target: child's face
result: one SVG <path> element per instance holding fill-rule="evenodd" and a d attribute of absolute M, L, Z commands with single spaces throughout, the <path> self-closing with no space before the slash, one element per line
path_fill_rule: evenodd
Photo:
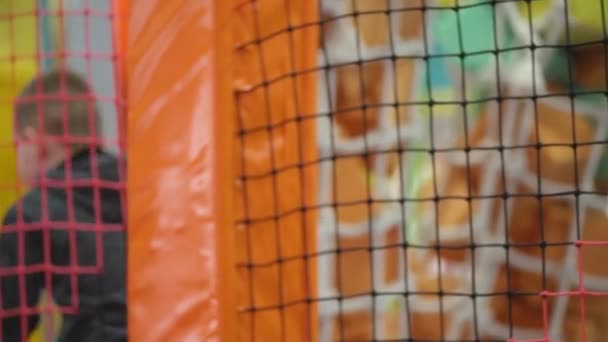
<path fill-rule="evenodd" d="M 49 169 L 56 167 L 64 160 L 64 151 L 62 145 L 49 139 L 43 139 L 45 135 L 41 133 L 36 129 L 32 127 L 26 127 L 17 138 L 17 152 L 18 174 L 22 182 L 32 186 L 35 183 L 40 175 L 45 173 Z"/>
<path fill-rule="evenodd" d="M 41 156 L 39 142 L 31 132 L 36 130 L 30 130 L 29 128 L 17 136 L 17 170 L 21 181 L 30 185 L 34 183 L 41 172 L 40 167 L 42 167 L 40 160 Z"/>

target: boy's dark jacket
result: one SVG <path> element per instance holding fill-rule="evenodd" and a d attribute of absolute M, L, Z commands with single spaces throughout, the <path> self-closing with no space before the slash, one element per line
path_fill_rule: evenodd
<path fill-rule="evenodd" d="M 126 258 L 124 229 L 116 229 L 123 226 L 123 221 L 120 192 L 117 188 L 111 189 L 102 184 L 97 184 L 99 197 L 96 202 L 92 182 L 98 180 L 118 186 L 119 174 L 117 158 L 101 151 L 97 152 L 98 175 L 94 175 L 89 151 L 73 156 L 70 179 L 76 181 L 70 195 L 64 184 L 51 184 L 45 187 L 48 191 L 41 191 L 42 186 L 34 189 L 21 199 L 20 203 L 9 210 L 4 220 L 4 231 L 0 236 L 0 250 L 1 326 L 2 342 L 22 342 L 22 332 L 29 334 L 38 322 L 35 312 L 41 290 L 50 286 L 56 304 L 66 311 L 58 342 L 105 342 L 126 341 L 126 309 L 125 278 Z M 53 182 L 66 180 L 66 169 L 65 165 L 48 172 L 47 178 Z M 25 259 L 26 270 L 16 268 L 20 263 L 20 258 Z M 21 327 L 21 317 L 27 315 L 27 327 Z M 96 271 L 85 275 L 78 267 Z M 96 227 L 99 233 L 95 232 L 96 214 L 102 223 Z M 20 226 L 24 239 L 18 238 Z M 50 221 L 50 225 L 41 222 Z M 99 251 L 97 246 L 103 246 Z"/>

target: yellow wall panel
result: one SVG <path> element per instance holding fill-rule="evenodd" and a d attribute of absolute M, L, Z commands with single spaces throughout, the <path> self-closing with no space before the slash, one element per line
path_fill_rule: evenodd
<path fill-rule="evenodd" d="M 15 93 L 35 74 L 37 66 L 35 55 L 36 51 L 36 29 L 33 0 L 22 0 L 18 1 L 0 1 L 0 13 L 4 15 L 9 14 L 9 9 L 13 15 L 12 20 L 0 20 L 0 160 L 3 160 L 0 164 L 0 216 L 4 215 L 5 211 L 18 196 L 15 185 L 17 181 L 12 131 L 13 127 L 12 103 Z M 8 9 L 9 4 L 13 7 Z"/>

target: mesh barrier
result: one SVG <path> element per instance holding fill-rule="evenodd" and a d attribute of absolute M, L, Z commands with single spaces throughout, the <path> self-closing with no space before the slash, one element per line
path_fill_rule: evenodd
<path fill-rule="evenodd" d="M 608 166 L 605 156 L 607 70 L 606 66 L 605 1 L 367 0 L 262 0 L 235 2 L 234 94 L 236 123 L 236 228 L 240 341 L 606 341 L 608 277 L 602 264 L 608 249 L 606 202 Z M 0 240 L 1 340 L 53 340 L 61 329 L 60 313 L 65 321 L 86 307 L 95 326 L 106 326 L 116 292 L 108 275 L 124 280 L 123 191 L 124 187 L 121 96 L 116 94 L 117 55 L 113 31 L 115 16 L 109 2 L 0 1 L 0 156 L 9 161 L 0 167 L 0 205 L 5 217 Z M 36 145 L 22 129 L 34 125 L 19 115 L 13 123 L 14 106 L 46 111 L 50 100 L 62 105 L 86 101 L 89 134 L 74 134 L 64 114 L 59 133 Z M 83 145 L 86 153 L 74 156 L 31 184 L 35 194 L 16 200 L 28 191 L 17 178 L 14 149 Z M 66 87 L 54 94 L 34 93 L 14 99 L 33 77 L 58 64 L 78 70 L 95 89 L 73 97 Z M 202 19 L 207 7 L 189 1 L 190 8 L 162 7 L 176 15 L 159 16 L 143 41 L 163 41 L 152 48 L 170 52 L 172 26 L 164 36 L 155 31 L 164 25 L 180 25 L 178 18 Z M 160 229 L 189 226 L 182 216 L 207 217 L 219 196 L 210 196 L 151 218 Z M 180 69 L 188 80 L 213 73 L 213 81 L 201 82 L 201 94 L 210 94 L 211 83 L 226 81 L 204 67 L 219 64 L 213 51 L 188 60 L 192 65 Z M 210 194 L 200 190 L 208 179 L 204 176 L 172 185 L 155 184 L 165 197 L 186 189 L 181 199 Z M 205 155 L 205 136 L 187 132 L 192 141 L 167 148 L 166 155 L 192 144 L 191 154 Z M 144 49 L 135 73 L 145 80 L 164 80 L 166 69 L 148 78 L 146 65 L 153 59 Z M 203 317 L 209 331 L 218 330 L 216 317 L 191 316 L 188 307 L 176 305 L 181 322 Z M 205 267 L 216 271 L 218 250 L 204 250 L 183 257 L 205 256 Z M 166 88 L 177 104 L 181 89 L 191 101 L 192 84 L 180 82 Z M 184 284 L 190 290 L 207 285 L 220 298 L 215 279 Z M 99 166 L 115 159 L 115 171 L 102 175 Z M 204 310 L 206 292 L 193 300 L 196 310 Z M 148 16 L 147 8 L 142 0 L 134 11 Z M 152 109 L 141 116 L 159 125 Z M 145 323 L 163 326 L 157 331 L 170 335 L 166 322 Z M 118 153 L 118 159 L 98 151 L 100 146 Z M 20 171 L 37 171 L 36 160 Z M 152 164 L 162 168 L 172 163 L 188 163 L 184 160 Z M 144 19 L 134 21 L 135 32 L 144 26 Z M 208 299 L 211 315 L 221 311 Z M 136 94 L 147 101 L 141 83 Z M 145 104 L 159 110 L 162 101 Z M 186 102 L 200 110 L 200 100 Z M 198 173 L 187 165 L 185 176 Z M 206 238 L 215 227 L 204 226 Z M 101 120 L 91 120 L 98 108 Z"/>
<path fill-rule="evenodd" d="M 122 95 L 118 91 L 117 50 L 115 41 L 113 1 L 8 0 L 0 2 L 0 160 L 0 215 L 4 218 L 0 241 L 0 341 L 55 341 L 62 332 L 62 340 L 81 340 L 112 339 L 117 330 L 96 329 L 119 317 L 125 321 L 124 297 L 115 297 L 124 287 L 125 255 L 124 227 L 122 221 L 124 198 L 124 144 L 122 131 L 123 107 Z M 80 81 L 62 72 L 53 75 L 48 70 L 66 68 L 75 72 Z M 44 75 L 46 81 L 35 82 L 23 96 L 16 98 L 33 79 Z M 21 177 L 25 174 L 41 175 L 28 184 Z M 45 126 L 52 113 L 62 113 L 49 127 Z M 34 107 L 37 113 L 34 122 L 25 117 Z M 83 319 L 77 325 L 70 318 L 77 314 Z M 81 80 L 89 85 L 76 91 Z M 17 154 L 21 162 L 19 173 L 16 166 Z M 79 114 L 78 119 L 71 116 L 75 107 Z M 24 112 L 18 115 L 16 107 L 22 108 Z M 67 325 L 70 335 L 61 329 Z M 90 325 L 82 330 L 83 321 Z M 80 324 L 79 333 L 73 330 Z"/>
<path fill-rule="evenodd" d="M 238 9 L 252 15 L 247 24 L 254 36 L 239 36 L 239 70 L 252 69 L 255 76 L 237 85 L 236 97 L 239 162 L 240 215 L 237 222 L 239 271 L 244 282 L 241 317 L 252 334 L 248 340 L 311 340 L 318 337 L 320 341 L 608 341 L 606 323 L 608 280 L 603 261 L 607 256 L 606 171 L 605 145 L 607 75 L 603 1 L 523 1 L 321 0 L 319 4 L 322 22 L 302 22 L 287 1 L 247 3 Z M 304 68 L 297 54 L 298 34 L 314 26 L 321 31 L 316 67 Z M 317 76 L 318 102 L 313 112 L 303 108 L 314 96 L 303 99 L 298 77 Z M 313 229 L 303 217 L 312 212 L 318 217 L 315 251 L 305 249 Z M 293 322 L 293 310 L 317 310 L 317 321 Z M 309 168 L 318 170 L 318 187 L 301 181 Z M 259 332 L 264 321 L 271 320 L 272 332 Z M 319 158 L 304 155 L 314 143 Z M 304 135 L 312 121 L 318 136 Z M 313 203 L 297 199 L 312 193 L 317 197 Z M 317 293 L 304 287 L 316 279 Z M 318 271 L 304 269 L 312 259 Z M 256 18 L 278 18 L 274 24 Z M 302 334 L 289 334 L 304 326 Z"/>

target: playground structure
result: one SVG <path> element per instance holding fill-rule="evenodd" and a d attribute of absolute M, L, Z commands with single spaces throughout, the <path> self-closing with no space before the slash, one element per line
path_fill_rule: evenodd
<path fill-rule="evenodd" d="M 116 89 L 110 100 L 118 127 L 117 151 L 129 155 L 127 174 L 129 262 L 129 334 L 132 341 L 349 341 L 419 339 L 430 341 L 483 340 L 592 342 L 608 340 L 605 327 L 608 284 L 602 263 L 608 251 L 605 154 L 607 69 L 604 39 L 604 1 L 545 1 L 488 3 L 484 1 L 341 0 L 173 1 L 117 0 L 103 13 L 83 5 L 83 9 L 55 14 L 108 17 L 111 23 L 112 50 L 107 54 L 71 50 L 69 43 L 61 49 L 112 63 Z M 6 71 L 23 77 L 2 92 L 4 106 L 39 66 L 33 60 L 23 72 L 6 62 Z M 13 174 L 1 174 L 13 189 L 17 181 Z M 8 48 L 6 61 L 21 54 Z M 9 134 L 11 125 L 2 121 L 3 134 Z M 0 14 L 0 26 L 13 17 Z M 28 9 L 38 15 L 55 13 Z"/>

